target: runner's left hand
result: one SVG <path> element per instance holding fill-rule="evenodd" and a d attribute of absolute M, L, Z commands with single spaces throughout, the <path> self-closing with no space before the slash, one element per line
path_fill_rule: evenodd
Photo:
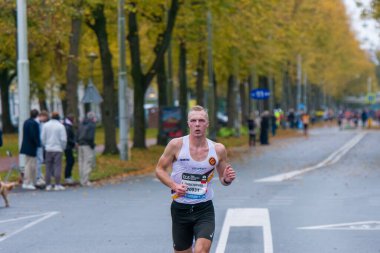
<path fill-rule="evenodd" d="M 231 166 L 232 165 L 228 165 L 224 171 L 223 176 L 225 182 L 230 183 L 236 178 L 236 174 L 234 170 Z"/>

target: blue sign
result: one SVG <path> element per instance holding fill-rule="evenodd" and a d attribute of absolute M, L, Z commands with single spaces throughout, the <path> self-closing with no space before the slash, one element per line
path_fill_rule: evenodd
<path fill-rule="evenodd" d="M 250 96 L 252 99 L 261 100 L 265 100 L 269 98 L 270 96 L 270 91 L 267 89 L 261 88 L 257 88 L 259 89 L 254 89 L 250 91 Z"/>
<path fill-rule="evenodd" d="M 302 103 L 298 104 L 298 108 L 297 106 L 298 110 L 305 110 L 305 105 Z"/>

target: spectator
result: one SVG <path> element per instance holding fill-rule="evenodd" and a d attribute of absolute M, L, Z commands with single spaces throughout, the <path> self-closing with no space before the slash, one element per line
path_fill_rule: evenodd
<path fill-rule="evenodd" d="M 51 116 L 51 120 L 47 122 L 44 126 L 42 130 L 42 142 L 45 148 L 46 156 L 45 162 L 46 166 L 46 179 L 45 177 L 46 185 L 46 190 L 49 191 L 53 189 L 51 182 L 51 177 L 53 176 L 55 180 L 54 190 L 65 190 L 65 186 L 64 188 L 61 184 L 62 153 L 66 147 L 67 137 L 65 128 L 61 122 L 59 121 L 60 117 L 57 112 L 52 112 Z"/>
<path fill-rule="evenodd" d="M 83 186 L 91 186 L 91 182 L 89 180 L 89 176 L 91 171 L 95 166 L 95 138 L 96 118 L 94 112 L 88 112 L 85 120 L 81 123 L 79 127 L 78 132 L 77 142 L 79 146 L 78 151 L 78 157 L 80 180 L 80 184 Z"/>
<path fill-rule="evenodd" d="M 36 175 L 36 186 L 41 187 L 43 187 L 45 184 L 44 175 L 43 177 L 42 169 L 42 165 L 44 161 L 44 149 L 42 145 L 37 149 L 37 160 Z M 41 139 L 42 129 L 44 124 L 49 120 L 49 116 L 47 111 L 44 110 L 39 113 L 37 122 L 39 123 L 40 137 Z"/>
<path fill-rule="evenodd" d="M 290 108 L 289 113 L 287 117 L 287 120 L 289 124 L 289 126 L 291 129 L 295 128 L 295 114 L 293 109 L 291 109 Z"/>
<path fill-rule="evenodd" d="M 4 146 L 3 145 L 3 133 L 1 128 L 0 130 L 0 147 Z"/>
<path fill-rule="evenodd" d="M 363 110 L 361 115 L 362 125 L 363 129 L 366 125 L 366 123 L 368 119 L 368 115 L 366 111 L 367 110 Z"/>
<path fill-rule="evenodd" d="M 36 163 L 37 149 L 41 146 L 39 125 L 37 121 L 37 117 L 40 111 L 33 109 L 30 113 L 30 118 L 25 121 L 23 125 L 23 134 L 22 143 L 20 151 L 20 154 L 24 154 L 26 156 L 25 165 L 25 171 L 23 183 L 21 188 L 28 190 L 34 190 L 36 189 L 34 185 L 36 176 Z"/>
<path fill-rule="evenodd" d="M 260 143 L 263 145 L 268 145 L 269 143 L 269 135 L 268 137 L 270 122 L 270 116 L 268 111 L 264 111 L 262 114 L 261 118 L 260 133 Z"/>
<path fill-rule="evenodd" d="M 344 112 L 342 111 L 340 111 L 338 115 L 337 121 L 339 129 L 342 130 L 343 128 L 342 126 L 344 118 Z"/>
<path fill-rule="evenodd" d="M 74 182 L 72 178 L 72 171 L 75 161 L 73 153 L 73 151 L 75 147 L 75 135 L 74 128 L 73 123 L 74 125 L 74 119 L 75 119 L 73 114 L 69 114 L 64 120 L 63 124 L 64 124 L 66 130 L 67 138 L 67 144 L 65 150 L 66 165 L 65 168 L 65 183 L 69 184 L 73 184 Z"/>
<path fill-rule="evenodd" d="M 276 135 L 277 125 L 278 127 L 277 123 L 277 119 L 275 115 L 275 114 L 274 110 L 270 115 L 269 118 L 270 116 L 270 121 L 272 136 L 275 136 Z"/>
<path fill-rule="evenodd" d="M 255 146 L 256 140 L 256 124 L 255 120 L 254 113 L 251 113 L 250 117 L 247 121 L 249 134 L 249 146 Z"/>

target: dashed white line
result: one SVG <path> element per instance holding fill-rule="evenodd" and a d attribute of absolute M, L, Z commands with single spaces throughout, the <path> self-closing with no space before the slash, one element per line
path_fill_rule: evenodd
<path fill-rule="evenodd" d="M 31 222 L 24 226 L 19 229 L 16 230 L 11 233 L 0 238 L 0 242 L 1 242 L 19 233 L 24 231 L 29 228 L 30 228 L 39 223 L 59 213 L 60 212 L 50 212 L 46 213 L 43 213 L 43 214 L 27 216 L 11 219 L 0 221 L 0 223 L 11 222 L 38 217 L 42 217 L 41 218 Z"/>
<path fill-rule="evenodd" d="M 366 133 L 359 133 L 338 150 L 333 153 L 327 158 L 323 161 L 314 166 L 308 167 L 304 169 L 292 171 L 260 179 L 254 181 L 257 182 L 280 182 L 291 179 L 298 176 L 325 166 L 334 164 L 338 161 L 364 137 Z"/>
<path fill-rule="evenodd" d="M 223 226 L 215 253 L 224 253 L 227 245 L 228 235 L 231 227 L 263 227 L 264 253 L 273 253 L 273 245 L 270 220 L 269 213 L 268 209 L 248 208 L 241 208 L 237 209 L 228 209 L 225 218 Z"/>
<path fill-rule="evenodd" d="M 316 226 L 304 227 L 300 227 L 296 229 L 307 230 L 380 230 L 380 222 L 378 221 L 364 221 L 362 222 L 357 222 L 345 223 L 335 224 Z"/>

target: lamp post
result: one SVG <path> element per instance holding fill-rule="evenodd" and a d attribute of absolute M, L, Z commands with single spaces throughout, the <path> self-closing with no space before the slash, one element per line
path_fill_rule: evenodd
<path fill-rule="evenodd" d="M 87 56 L 90 62 L 90 75 L 89 79 L 88 86 L 94 86 L 93 79 L 93 70 L 94 62 L 98 57 L 96 53 L 92 52 L 90 52 Z M 87 103 L 86 102 L 85 107 L 86 107 L 86 104 L 87 104 L 87 108 L 86 108 L 85 109 L 86 113 L 91 110 L 92 111 L 94 111 L 93 104 L 91 103 Z"/>
<path fill-rule="evenodd" d="M 95 112 L 94 108 L 92 108 L 94 104 L 100 104 L 103 100 L 93 83 L 93 65 L 94 61 L 99 57 L 94 52 L 90 52 L 87 56 L 90 62 L 90 74 L 87 87 L 86 88 L 81 102 L 85 105 L 85 112 L 87 113 L 90 109 Z M 88 108 L 88 104 L 90 104 L 90 108 Z"/>
<path fill-rule="evenodd" d="M 208 100 L 209 122 L 209 138 L 212 140 L 216 140 L 216 121 L 215 114 L 216 116 L 215 99 L 214 88 L 213 71 L 212 42 L 212 15 L 210 10 L 208 10 L 207 13 L 207 41 L 208 63 Z"/>
<path fill-rule="evenodd" d="M 19 113 L 18 124 L 19 134 L 18 139 L 19 147 L 21 147 L 23 131 L 23 125 L 24 121 L 28 118 L 30 109 L 30 100 L 29 71 L 28 49 L 27 46 L 27 23 L 26 0 L 17 0 L 17 37 L 18 63 L 17 61 L 18 69 L 18 85 L 19 107 Z M 19 165 L 22 169 L 25 165 L 25 156 L 20 154 L 19 159 Z"/>
<path fill-rule="evenodd" d="M 127 81 L 126 51 L 125 48 L 125 18 L 124 7 L 125 3 L 124 0 L 119 0 L 118 7 L 118 33 L 119 55 L 119 80 L 118 78 L 119 86 L 118 85 L 119 91 L 118 92 L 119 98 L 119 124 L 120 158 L 122 160 L 128 160 L 129 156 L 128 147 L 128 143 L 129 129 L 128 125 L 127 104 L 127 99 L 126 92 L 128 84 Z"/>
<path fill-rule="evenodd" d="M 96 53 L 92 52 L 90 52 L 87 56 L 88 60 L 89 58 L 90 64 L 90 72 L 89 85 L 91 81 L 92 85 L 93 83 L 92 81 L 93 77 L 93 66 L 94 62 L 98 57 Z"/>

